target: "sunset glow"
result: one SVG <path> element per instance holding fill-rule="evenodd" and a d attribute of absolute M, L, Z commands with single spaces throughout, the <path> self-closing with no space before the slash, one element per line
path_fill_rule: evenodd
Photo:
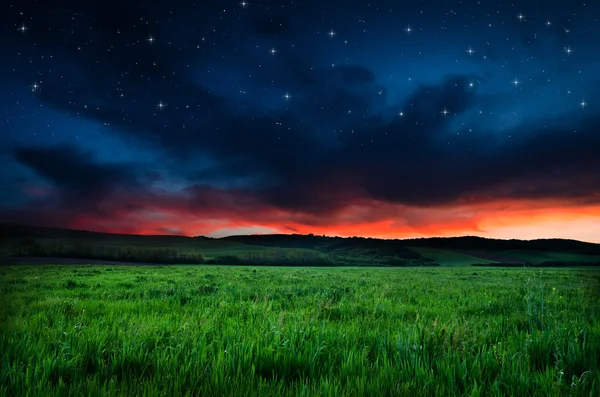
<path fill-rule="evenodd" d="M 550 200 L 525 202 L 509 201 L 492 203 L 423 208 L 379 204 L 372 207 L 358 206 L 342 210 L 325 218 L 264 208 L 262 212 L 235 211 L 230 216 L 216 208 L 206 211 L 205 215 L 174 207 L 169 209 L 158 207 L 154 211 L 134 212 L 117 211 L 113 217 L 96 216 L 91 214 L 78 216 L 62 226 L 80 229 L 88 229 L 88 225 L 96 225 L 94 230 L 114 233 L 153 234 L 172 234 L 192 236 L 203 235 L 214 237 L 242 234 L 255 234 L 292 233 L 350 237 L 359 236 L 389 239 L 432 237 L 447 237 L 469 235 L 491 238 L 510 239 L 562 238 L 593 242 L 600 242 L 600 205 L 579 205 Z M 211 218 L 210 213 L 219 214 L 218 218 Z"/>

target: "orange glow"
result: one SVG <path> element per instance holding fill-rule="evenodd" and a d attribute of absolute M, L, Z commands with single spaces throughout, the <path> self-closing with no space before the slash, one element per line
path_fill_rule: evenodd
<path fill-rule="evenodd" d="M 112 216 L 82 215 L 71 221 L 68 227 L 88 229 L 93 225 L 93 230 L 118 233 L 204 235 L 218 237 L 235 234 L 276 233 L 290 233 L 387 238 L 415 238 L 422 237 L 474 235 L 491 238 L 511 239 L 564 238 L 600 243 L 600 204 L 571 202 L 555 200 L 506 200 L 447 205 L 427 208 L 406 206 L 379 202 L 364 203 L 347 207 L 326 216 L 286 211 L 265 207 L 246 209 L 211 208 L 193 211 L 176 200 L 165 207 L 165 203 L 153 205 L 144 202 L 144 211 L 116 211 Z"/>

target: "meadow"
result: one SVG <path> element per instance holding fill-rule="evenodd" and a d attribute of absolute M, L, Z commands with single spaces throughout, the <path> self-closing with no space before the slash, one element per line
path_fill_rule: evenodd
<path fill-rule="evenodd" d="M 217 238 L 158 235 L 136 235 L 116 234 L 0 223 L 0 265 L 22 263 L 24 258 L 46 258 L 33 263 L 61 263 L 62 258 L 162 264 L 199 264 L 259 266 L 362 266 L 366 267 L 397 266 L 513 266 L 560 267 L 581 266 L 600 267 L 600 245 L 570 240 L 551 239 L 541 240 L 499 240 L 469 237 L 387 240 L 355 237 L 347 238 L 310 235 L 248 235 Z"/>
<path fill-rule="evenodd" d="M 134 395 L 263 396 L 496 396 L 505 395 L 534 396 L 600 396 L 600 269 L 515 269 L 459 267 L 387 268 L 352 268 L 205 266 L 20 265 L 0 267 L 0 355 L 0 396 L 44 395 L 103 396 Z"/>

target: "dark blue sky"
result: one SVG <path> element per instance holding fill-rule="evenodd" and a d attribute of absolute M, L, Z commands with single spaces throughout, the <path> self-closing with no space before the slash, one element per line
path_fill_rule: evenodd
<path fill-rule="evenodd" d="M 262 0 L 242 2 L 140 2 L 111 0 L 100 2 L 51 1 L 21 1 L 2 7 L 0 66 L 2 119 L 0 163 L 0 219 L 7 221 L 125 232 L 203 234 L 218 235 L 253 232 L 309 232 L 390 237 L 467 234 L 504 237 L 569 237 L 593 240 L 600 234 L 600 89 L 600 3 L 580 1 L 377 1 L 367 2 Z"/>

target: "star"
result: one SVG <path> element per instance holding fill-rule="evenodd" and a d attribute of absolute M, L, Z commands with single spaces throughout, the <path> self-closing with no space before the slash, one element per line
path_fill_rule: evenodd
<path fill-rule="evenodd" d="M 399 116 L 402 117 L 404 117 L 404 113 L 403 112 L 399 112 Z"/>
<path fill-rule="evenodd" d="M 465 51 L 469 54 L 470 55 L 471 55 L 475 52 L 470 46 L 468 50 Z"/>
<path fill-rule="evenodd" d="M 413 30 L 409 24 L 405 29 L 406 33 L 409 34 L 413 31 Z"/>
<path fill-rule="evenodd" d="M 546 23 L 546 26 L 551 26 L 552 25 L 551 21 L 548 20 Z"/>
<path fill-rule="evenodd" d="M 291 96 L 290 97 L 289 93 L 286 92 L 283 96 L 286 100 L 289 100 Z"/>
<path fill-rule="evenodd" d="M 22 33 L 25 33 L 28 29 L 28 27 L 23 24 L 17 29 Z"/>
<path fill-rule="evenodd" d="M 40 89 L 40 85 L 36 82 L 34 82 L 30 87 L 32 92 L 36 92 Z"/>
<path fill-rule="evenodd" d="M 516 79 L 512 82 L 515 86 L 515 87 L 519 86 L 517 85 L 521 83 L 515 78 Z"/>
<path fill-rule="evenodd" d="M 160 110 L 165 109 L 163 108 L 167 105 L 165 104 L 161 101 L 160 100 L 156 107 Z"/>
<path fill-rule="evenodd" d="M 151 35 L 145 40 L 149 42 L 149 44 L 153 44 L 155 40 L 155 38 Z"/>
<path fill-rule="evenodd" d="M 330 37 L 331 38 L 333 38 L 336 34 L 336 33 L 333 29 L 331 30 L 327 33 Z"/>
<path fill-rule="evenodd" d="M 447 117 L 447 116 L 449 113 L 449 111 L 445 108 L 440 112 L 445 116 L 443 117 Z"/>
<path fill-rule="evenodd" d="M 274 56 L 277 51 L 275 48 L 271 48 L 270 51 L 271 55 Z"/>
<path fill-rule="evenodd" d="M 570 47 L 566 47 L 565 50 L 565 51 L 569 56 L 573 51 Z"/>
<path fill-rule="evenodd" d="M 580 107 L 581 105 L 582 109 L 585 109 L 586 105 L 587 107 L 587 102 L 586 104 L 585 100 L 581 100 L 583 101 L 580 103 Z"/>
<path fill-rule="evenodd" d="M 521 21 L 522 21 L 526 18 L 525 17 L 522 13 L 518 13 L 520 14 L 516 17 Z"/>
<path fill-rule="evenodd" d="M 243 0 L 238 4 L 244 9 L 250 4 L 244 0 Z"/>
<path fill-rule="evenodd" d="M 472 83 L 471 81 L 469 84 L 469 87 L 473 87 L 474 85 L 473 81 Z"/>

